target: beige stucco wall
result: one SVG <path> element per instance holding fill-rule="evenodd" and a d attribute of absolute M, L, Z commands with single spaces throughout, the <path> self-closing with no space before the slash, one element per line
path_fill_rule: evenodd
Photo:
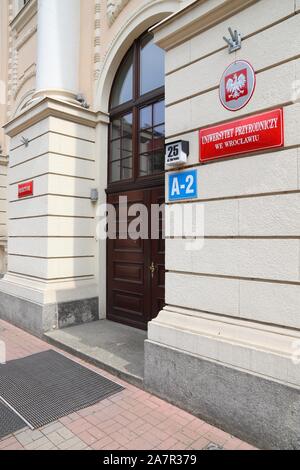
<path fill-rule="evenodd" d="M 45 100 L 41 102 L 36 101 L 21 113 L 19 103 L 24 103 L 24 98 L 35 78 L 25 81 L 17 95 L 17 100 L 11 102 L 12 118 L 5 131 L 11 136 L 9 162 L 9 189 L 8 193 L 9 211 L 8 273 L 1 285 L 1 291 L 36 302 L 43 303 L 61 302 L 100 296 L 100 315 L 105 317 L 106 244 L 97 240 L 96 233 L 95 205 L 90 201 L 90 190 L 98 187 L 101 201 L 105 200 L 107 153 L 107 140 L 108 118 L 106 114 L 93 112 L 99 111 L 98 102 L 103 92 L 109 97 L 111 83 L 115 72 L 127 49 L 135 38 L 153 24 L 152 18 L 162 19 L 179 7 L 181 2 L 176 0 L 132 1 L 125 5 L 109 28 L 107 10 L 108 2 L 96 0 L 81 0 L 80 81 L 80 91 L 86 96 L 91 109 L 85 110 L 75 105 Z M 18 60 L 18 75 L 36 61 L 36 1 L 32 0 L 13 21 L 12 26 L 19 31 L 21 44 Z M 18 184 L 33 179 L 34 195 L 23 200 L 17 197 Z M 23 136 L 29 140 L 28 148 L 20 142 Z M 101 76 L 104 80 L 104 86 L 99 86 Z"/>
<path fill-rule="evenodd" d="M 6 259 L 7 217 L 7 205 L 6 201 L 7 195 L 7 158 L 8 140 L 2 127 L 6 119 L 7 107 L 7 95 L 8 55 L 8 27 L 7 23 L 8 13 L 8 3 L 4 1 L 5 2 L 0 2 L 0 48 L 1 52 L 0 57 L 0 273 L 6 272 Z"/>
<path fill-rule="evenodd" d="M 80 60 L 79 75 L 80 88 L 78 92 L 83 93 L 92 109 L 97 99 L 97 82 L 102 66 L 109 51 L 121 30 L 125 31 L 133 17 L 147 6 L 157 4 L 157 9 L 163 10 L 160 5 L 171 3 L 160 0 L 151 1 L 147 0 L 120 0 L 116 1 L 98 0 L 81 0 Z M 8 65 L 8 101 L 7 118 L 11 118 L 21 111 L 24 106 L 29 102 L 35 90 L 36 62 L 37 47 L 36 43 L 37 37 L 37 0 L 30 0 L 26 6 L 17 12 L 14 0 L 3 0 L 0 5 L 3 10 L 1 31 L 8 27 L 8 43 L 2 47 L 7 57 L 2 56 L 2 61 Z M 121 54 L 125 53 L 126 49 L 135 38 L 144 31 L 143 26 L 135 32 L 135 36 L 131 36 Z M 179 8 L 187 2 L 183 0 L 176 0 L 172 3 L 177 4 Z M 173 8 L 166 8 L 166 14 L 173 12 Z"/>
<path fill-rule="evenodd" d="M 8 69 L 8 86 L 9 94 L 8 113 L 7 117 L 9 118 L 14 116 L 22 110 L 30 100 L 35 90 L 36 79 L 37 31 L 37 0 L 30 0 L 26 6 L 18 12 L 16 11 L 14 0 L 3 0 L 3 7 L 6 6 L 7 14 L 3 16 L 3 21 L 4 25 L 10 24 L 9 31 L 9 45 L 6 50 L 9 56 Z M 81 0 L 81 19 L 80 42 L 80 67 L 78 72 L 80 86 L 79 93 L 83 93 L 86 97 L 89 104 L 92 105 L 93 87 L 93 68 L 94 58 L 95 22 L 95 0 Z"/>
<path fill-rule="evenodd" d="M 97 98 L 97 82 L 101 68 L 109 51 L 119 35 L 121 31 L 125 31 L 133 18 L 149 6 L 157 6 L 157 10 L 164 10 L 163 4 L 171 4 L 171 2 L 160 0 L 151 1 L 147 0 L 81 0 L 80 60 L 79 75 L 80 88 L 77 92 L 85 94 L 88 104 L 93 108 Z M 36 62 L 37 48 L 37 0 L 30 0 L 26 6 L 18 12 L 15 0 L 1 0 L 1 34 L 6 36 L 2 46 L 1 60 L 7 69 L 7 77 L 6 82 L 8 93 L 7 111 L 1 122 L 3 122 L 19 113 L 30 100 L 35 90 Z M 142 25 L 127 42 L 125 47 L 129 47 L 134 38 L 144 31 Z M 186 4 L 188 0 L 174 0 L 174 4 L 179 8 Z M 165 8 L 165 15 L 174 11 L 174 6 Z"/>
<path fill-rule="evenodd" d="M 115 1 L 101 0 L 81 0 L 80 60 L 79 75 L 80 88 L 78 92 L 84 94 L 90 107 L 93 108 L 97 100 L 97 83 L 101 69 L 108 53 L 122 30 L 125 32 L 131 21 L 137 14 L 149 6 L 157 6 L 157 10 L 164 10 L 163 5 L 172 3 L 161 0 L 119 0 Z M 1 61 L 7 70 L 6 81 L 8 97 L 6 111 L 1 118 L 2 124 L 19 113 L 30 100 L 35 90 L 37 43 L 37 0 L 30 0 L 26 6 L 18 12 L 15 0 L 2 0 L 1 5 L 1 35 L 5 35 L 5 42 L 2 41 Z M 135 38 L 144 31 L 142 24 L 127 42 L 122 54 Z M 187 0 L 174 0 L 174 4 L 179 8 L 185 4 Z M 174 11 L 173 5 L 165 9 L 165 15 Z"/>
<path fill-rule="evenodd" d="M 84 94 L 89 105 L 93 107 L 94 70 L 95 51 L 96 43 L 95 45 L 96 36 L 95 32 L 97 27 L 96 22 L 96 4 L 95 0 L 81 0 L 81 19 L 80 42 L 80 59 L 79 82 L 80 89 L 79 92 Z"/>
<path fill-rule="evenodd" d="M 11 137 L 8 179 L 9 188 L 8 195 L 9 212 L 8 273 L 1 286 L 6 292 L 42 304 L 69 301 L 84 298 L 97 297 L 97 287 L 95 283 L 95 259 L 96 243 L 94 233 L 94 206 L 90 200 L 90 189 L 95 186 L 95 114 L 75 106 L 44 99 L 28 112 L 11 122 L 7 130 Z M 33 180 L 34 195 L 23 200 L 18 198 L 18 183 Z M 21 135 L 30 140 L 28 147 L 20 146 Z"/>
<path fill-rule="evenodd" d="M 36 55 L 37 7 L 37 0 L 32 0 L 23 8 L 18 13 L 12 0 L 6 0 L 9 7 L 9 14 L 8 18 L 9 28 L 9 44 L 8 53 L 9 57 L 8 66 L 8 118 L 12 117 L 17 113 L 21 112 L 22 109 L 31 98 L 35 88 L 36 60 Z"/>
<path fill-rule="evenodd" d="M 24 111 L 31 100 L 36 88 L 37 36 L 37 0 L 30 0 L 24 8 L 18 10 L 16 0 L 3 0 L 0 5 L 1 11 L 1 56 L 0 79 L 5 89 L 5 96 L 4 103 L 0 104 L 0 141 L 5 156 L 8 152 L 8 137 L 4 135 L 3 125 Z M 126 25 L 128 21 L 140 8 L 153 2 L 142 0 L 134 0 L 127 2 L 119 2 L 120 6 L 115 10 L 116 2 L 110 2 L 98 0 L 81 0 L 80 56 L 79 69 L 79 87 L 78 92 L 84 95 L 91 109 L 95 109 L 99 71 L 107 53 L 113 44 L 120 29 L 126 30 Z M 34 178 L 37 198 L 31 202 L 31 213 L 35 215 L 35 210 L 40 211 L 41 200 L 38 193 L 45 191 L 45 185 L 51 187 L 51 181 L 42 181 L 42 177 L 35 180 L 36 173 L 41 170 L 38 159 L 35 164 L 28 170 L 28 164 L 22 165 L 27 160 L 25 147 L 20 147 L 18 151 L 18 168 L 10 171 L 9 179 L 10 183 L 9 198 L 11 202 L 10 217 L 13 216 L 17 184 L 27 178 Z M 6 242 L 7 181 L 6 177 L 7 171 L 6 161 L 2 158 L 0 166 L 0 244 L 3 243 L 3 249 Z M 14 166 L 13 161 L 23 132 L 11 142 L 10 161 L 10 167 Z M 89 148 L 90 135 L 87 131 L 86 144 L 74 153 L 82 152 L 90 155 L 93 160 L 97 151 Z M 61 173 L 69 176 L 65 183 L 70 182 L 75 170 L 67 163 L 62 171 L 62 159 L 60 159 Z M 25 274 L 24 257 L 21 268 L 12 256 L 10 269 L 16 272 Z M 87 261 L 80 273 L 95 272 L 97 264 L 94 259 L 94 266 L 90 268 L 91 260 Z M 19 240 L 16 248 L 14 243 L 10 243 L 10 253 L 23 251 L 22 244 Z M 13 233 L 24 232 L 22 221 L 20 228 L 17 221 L 12 222 Z M 29 149 L 30 158 L 34 158 L 40 147 Z M 86 178 L 90 177 L 88 169 L 77 168 L 80 173 L 84 172 Z M 0 254 L 2 267 L 6 264 L 3 250 Z M 114 10 L 115 21 L 110 21 L 108 13 Z M 76 266 L 69 262 L 71 271 L 78 274 Z M 131 36 L 126 47 L 129 47 L 135 36 Z M 63 152 L 67 153 L 67 142 Z M 32 230 L 28 228 L 26 233 L 30 234 Z M 81 166 L 88 163 L 82 161 Z M 72 275 L 69 269 L 67 275 Z M 27 136 L 31 138 L 31 131 Z M 49 145 L 49 152 L 53 148 Z M 76 257 L 76 248 L 73 253 Z M 51 166 L 52 172 L 56 170 Z M 36 233 L 33 228 L 32 234 Z M 85 262 L 81 261 L 82 267 Z M 17 205 L 21 207 L 22 203 Z"/>
<path fill-rule="evenodd" d="M 8 26 L 7 22 L 8 14 L 8 6 L 7 2 L 0 2 L 0 47 L 1 51 L 0 58 L 0 145 L 2 149 L 3 154 L 6 154 L 6 140 L 4 131 L 1 126 L 4 124 L 6 117 L 7 86 L 8 62 Z"/>
<path fill-rule="evenodd" d="M 300 337 L 300 275 L 299 226 L 300 214 L 299 146 L 300 104 L 293 99 L 294 82 L 300 79 L 299 47 L 300 3 L 292 0 L 262 0 L 222 21 L 217 21 L 215 25 L 199 34 L 192 27 L 192 21 L 208 13 L 218 2 L 208 0 L 157 29 L 156 40 L 167 48 L 166 67 L 166 133 L 169 141 L 180 139 L 189 140 L 191 148 L 187 166 L 198 170 L 198 202 L 192 202 L 204 207 L 204 245 L 202 249 L 188 252 L 185 239 L 166 240 L 166 301 L 169 305 L 149 326 L 149 337 L 152 341 L 293 385 L 300 386 L 300 369 L 291 361 L 294 341 Z M 218 161 L 199 166 L 199 129 L 247 115 L 279 107 L 284 109 L 285 135 L 285 148 Z M 221 105 L 218 94 L 219 83 L 223 72 L 236 59 L 244 59 L 251 63 L 257 73 L 257 86 L 253 97 L 246 107 L 234 113 L 228 111 Z M 229 26 L 237 27 L 243 36 L 242 49 L 229 56 L 223 37 Z M 180 37 L 185 21 L 188 25 L 184 34 L 189 38 Z M 289 36 L 289 45 L 281 40 Z M 214 19 L 215 11 L 209 19 Z"/>
<path fill-rule="evenodd" d="M 131 17 L 139 10 L 144 6 L 148 5 L 152 1 L 146 0 L 123 0 L 124 6 L 120 11 L 120 12 L 114 21 L 110 15 L 110 11 L 106 4 L 114 2 L 107 2 L 107 0 L 100 0 L 101 15 L 100 26 L 101 36 L 100 55 L 103 60 L 109 48 L 118 34 L 121 28 L 123 28 L 129 22 Z"/>

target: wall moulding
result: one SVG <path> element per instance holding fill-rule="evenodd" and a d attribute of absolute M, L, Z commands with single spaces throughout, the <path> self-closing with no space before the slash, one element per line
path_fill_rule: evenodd
<path fill-rule="evenodd" d="M 10 22 L 10 27 L 15 30 L 19 31 L 25 27 L 26 25 L 32 18 L 37 12 L 37 5 L 38 1 L 36 0 L 30 0 L 19 12 L 15 17 L 14 15 Z"/>
<path fill-rule="evenodd" d="M 13 92 L 14 99 L 16 99 L 21 89 L 26 82 L 32 78 L 34 78 L 36 75 L 36 64 L 32 64 L 29 68 L 29 69 L 25 71 L 23 75 L 20 77 L 19 78 L 18 83 Z"/>
<path fill-rule="evenodd" d="M 107 0 L 107 16 L 108 24 L 111 26 L 118 16 L 125 6 L 128 4 L 129 0 Z"/>
<path fill-rule="evenodd" d="M 259 0 L 233 0 L 229 1 L 217 0 L 213 9 L 210 2 L 194 2 L 188 5 L 184 8 L 166 18 L 157 25 L 150 29 L 155 35 L 155 42 L 161 47 L 168 50 L 197 35 L 230 17 L 245 9 Z"/>
<path fill-rule="evenodd" d="M 116 32 L 102 56 L 99 66 L 99 70 L 95 86 L 95 101 L 94 105 L 95 109 L 104 112 L 108 110 L 109 95 L 112 84 L 112 79 L 116 73 L 121 61 L 132 44 L 133 40 L 150 28 L 150 27 L 178 10 L 179 5 L 178 0 L 154 0 L 150 2 L 143 2 L 141 6 L 137 9 L 128 10 L 127 18 Z"/>
<path fill-rule="evenodd" d="M 16 41 L 16 49 L 18 50 L 34 35 L 37 31 L 37 25 L 34 26 L 26 31 L 24 35 Z"/>
<path fill-rule="evenodd" d="M 100 52 L 101 30 L 100 25 L 101 11 L 101 7 L 100 0 L 95 0 L 95 12 L 94 33 L 94 78 L 95 82 L 98 78 L 100 73 Z"/>
<path fill-rule="evenodd" d="M 90 127 L 96 127 L 97 123 L 97 116 L 95 112 L 70 103 L 60 101 L 47 97 L 46 97 L 28 107 L 22 114 L 18 115 L 5 125 L 4 128 L 6 133 L 9 137 L 13 137 L 23 131 L 29 128 L 35 124 L 50 116 L 57 117 L 64 120 L 84 125 Z"/>
<path fill-rule="evenodd" d="M 29 0 L 19 12 L 15 16 L 15 2 L 10 0 L 9 5 L 9 50 L 8 73 L 8 93 L 7 114 L 8 120 L 12 117 L 16 110 L 17 103 L 15 101 L 23 87 L 27 82 L 35 77 L 36 71 L 36 64 L 33 62 L 28 66 L 26 70 L 22 70 L 20 55 L 22 59 L 22 47 L 37 33 L 37 25 L 30 23 L 37 13 L 37 0 Z M 22 102 L 24 97 L 20 97 Z"/>

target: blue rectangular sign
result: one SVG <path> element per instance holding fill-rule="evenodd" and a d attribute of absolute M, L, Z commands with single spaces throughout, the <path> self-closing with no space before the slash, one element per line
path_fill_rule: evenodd
<path fill-rule="evenodd" d="M 197 185 L 197 170 L 189 170 L 178 173 L 174 173 L 169 175 L 169 200 L 171 201 L 176 200 L 180 200 L 196 198 L 198 196 Z"/>

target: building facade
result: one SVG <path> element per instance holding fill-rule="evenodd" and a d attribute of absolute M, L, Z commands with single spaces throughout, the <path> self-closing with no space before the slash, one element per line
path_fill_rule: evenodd
<path fill-rule="evenodd" d="M 300 448 L 300 185 L 299 173 L 300 119 L 300 0 L 153 0 L 1 0 L 0 5 L 0 122 L 5 128 L 0 130 L 0 241 L 1 271 L 6 273 L 0 283 L 0 317 L 39 335 L 51 330 L 105 318 L 146 330 L 144 387 L 262 448 Z M 166 202 L 166 215 L 184 210 L 184 235 L 174 228 L 163 237 L 164 216 L 160 212 L 157 237 L 122 237 L 123 202 L 126 198 L 130 218 L 124 223 L 127 234 L 136 203 L 148 209 Z M 118 227 L 116 237 L 102 238 L 103 208 L 107 202 L 116 212 Z M 170 144 L 171 165 L 165 165 L 164 143 Z M 195 224 L 186 222 L 191 210 L 200 214 Z M 183 146 L 182 162 L 176 162 L 179 146 Z M 150 233 L 154 222 L 147 219 Z"/>

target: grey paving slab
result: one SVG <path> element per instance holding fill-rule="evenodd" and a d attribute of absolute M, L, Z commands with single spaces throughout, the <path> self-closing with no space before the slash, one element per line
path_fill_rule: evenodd
<path fill-rule="evenodd" d="M 144 372 L 144 342 L 147 336 L 145 331 L 140 330 L 106 320 L 100 320 L 95 322 L 76 326 L 48 333 L 44 336 L 53 343 L 83 358 L 88 359 L 109 371 L 113 372 L 119 376 L 137 384 L 142 383 Z"/>

